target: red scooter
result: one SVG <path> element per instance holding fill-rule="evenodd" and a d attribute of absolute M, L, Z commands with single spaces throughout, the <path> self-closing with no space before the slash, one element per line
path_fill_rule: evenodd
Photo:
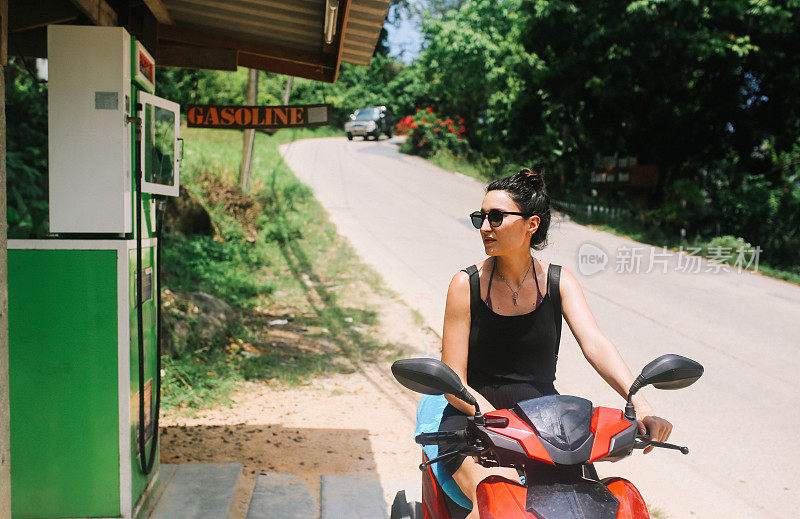
<path fill-rule="evenodd" d="M 432 395 L 451 394 L 477 408 L 464 430 L 422 433 L 415 438 L 420 445 L 447 444 L 459 446 L 456 451 L 429 460 L 423 453 L 422 502 L 408 503 L 404 491 L 398 492 L 391 509 L 391 519 L 461 519 L 469 513 L 444 492 L 431 471 L 431 465 L 456 454 L 474 456 L 484 467 L 515 467 L 525 484 L 521 484 L 499 476 L 488 476 L 477 487 L 477 505 L 481 519 L 650 519 L 644 499 L 634 485 L 623 478 L 613 477 L 600 479 L 592 463 L 598 461 L 615 461 L 630 455 L 633 450 L 651 446 L 678 450 L 688 455 L 688 448 L 650 440 L 649 436 L 638 434 L 632 396 L 641 388 L 651 384 L 660 389 L 679 389 L 689 386 L 703 374 L 703 367 L 695 361 L 678 355 L 663 355 L 648 364 L 630 388 L 625 410 L 594 406 L 586 399 L 565 395 L 547 396 L 520 402 L 511 408 L 482 414 L 475 399 L 466 389 L 458 376 L 447 365 L 436 359 L 424 358 L 399 360 L 392 365 L 393 376 L 404 386 L 416 392 Z"/>

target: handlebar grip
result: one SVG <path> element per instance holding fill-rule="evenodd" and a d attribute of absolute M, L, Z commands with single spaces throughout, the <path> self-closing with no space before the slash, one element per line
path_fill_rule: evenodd
<path fill-rule="evenodd" d="M 460 430 L 458 431 L 446 431 L 426 433 L 421 433 L 415 437 L 415 442 L 421 445 L 427 445 L 464 442 L 466 439 L 466 430 Z"/>

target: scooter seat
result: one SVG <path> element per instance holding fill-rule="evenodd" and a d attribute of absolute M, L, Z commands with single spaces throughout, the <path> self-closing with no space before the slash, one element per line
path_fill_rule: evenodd
<path fill-rule="evenodd" d="M 414 434 L 435 432 L 439 430 L 444 410 L 448 403 L 444 395 L 423 395 L 417 409 L 417 422 Z M 446 471 L 441 463 L 434 463 L 431 467 L 433 474 L 443 491 L 456 503 L 464 508 L 471 510 L 473 505 L 454 480 L 451 474 Z M 432 459 L 438 455 L 438 445 L 425 445 L 423 450 L 428 459 Z"/>

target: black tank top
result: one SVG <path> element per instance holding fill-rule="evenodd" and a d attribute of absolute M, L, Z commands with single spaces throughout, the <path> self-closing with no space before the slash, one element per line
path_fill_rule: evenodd
<path fill-rule="evenodd" d="M 561 301 L 559 287 L 561 266 L 551 264 L 548 271 L 547 292 L 537 307 L 529 313 L 515 316 L 503 316 L 489 309 L 481 298 L 479 273 L 475 264 L 463 270 L 470 276 L 470 303 L 471 321 L 468 347 L 467 384 L 474 388 L 512 384 L 523 382 L 539 386 L 552 386 L 555 376 L 562 322 Z"/>

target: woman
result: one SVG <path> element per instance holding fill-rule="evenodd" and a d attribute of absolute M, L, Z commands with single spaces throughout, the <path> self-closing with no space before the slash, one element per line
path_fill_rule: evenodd
<path fill-rule="evenodd" d="M 541 172 L 524 169 L 517 174 L 489 183 L 480 211 L 470 214 L 474 227 L 479 228 L 488 259 L 455 274 L 450 284 L 446 301 L 441 360 L 454 370 L 477 400 L 482 412 L 509 407 L 520 401 L 556 393 L 554 385 L 562 313 L 588 361 L 608 384 L 625 399 L 634 378 L 615 346 L 599 329 L 576 279 L 568 269 L 533 258 L 531 252 L 544 248 L 551 218 L 550 203 Z M 445 462 L 445 467 L 468 498 L 475 504 L 477 484 L 489 475 L 497 474 L 519 481 L 516 470 L 507 468 L 483 468 L 471 458 L 459 456 Z M 641 395 L 633 398 L 642 434 L 648 429 L 654 440 L 666 441 L 672 429 L 670 422 L 656 416 L 651 406 Z M 447 394 L 448 403 L 439 429 L 443 431 L 464 428 L 467 415 L 474 415 L 475 407 Z M 478 511 L 474 506 L 467 519 L 478 519 Z"/>

